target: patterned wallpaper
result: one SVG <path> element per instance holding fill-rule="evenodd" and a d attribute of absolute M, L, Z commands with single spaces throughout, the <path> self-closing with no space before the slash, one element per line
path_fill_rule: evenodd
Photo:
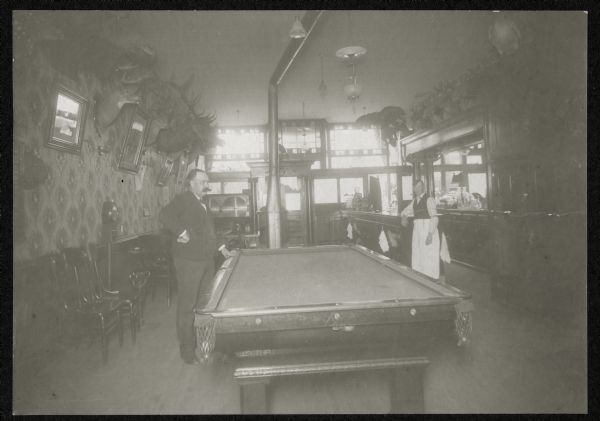
<path fill-rule="evenodd" d="M 29 66 L 13 71 L 13 81 L 14 141 L 23 142 L 47 165 L 49 174 L 44 183 L 34 189 L 22 191 L 24 198 L 23 212 L 14 212 L 13 217 L 13 228 L 16 218 L 24 218 L 25 235 L 13 239 L 13 259 L 18 261 L 34 258 L 63 247 L 84 245 L 89 242 L 99 241 L 101 233 L 101 205 L 106 198 L 112 198 L 121 210 L 122 234 L 137 234 L 158 229 L 158 212 L 175 194 L 175 181 L 172 175 L 165 187 L 155 186 L 160 157 L 149 150 L 143 158 L 148 164 L 145 171 L 141 191 L 136 191 L 134 175 L 116 170 L 116 162 L 126 130 L 126 117 L 120 116 L 116 123 L 99 136 L 93 125 L 93 98 L 102 88 L 98 79 L 91 75 L 78 74 L 78 80 L 72 80 L 54 71 L 40 55 L 34 55 Z M 88 99 L 89 105 L 84 131 L 84 140 L 81 156 L 55 150 L 44 146 L 49 134 L 54 86 L 60 83 Z M 111 147 L 111 152 L 100 156 L 97 150 L 100 145 Z M 149 210 L 149 216 L 144 216 L 144 209 Z"/>

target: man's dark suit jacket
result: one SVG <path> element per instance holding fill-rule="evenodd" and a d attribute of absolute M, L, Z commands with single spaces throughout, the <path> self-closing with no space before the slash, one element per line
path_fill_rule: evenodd
<path fill-rule="evenodd" d="M 213 218 L 207 206 L 206 211 L 198 199 L 190 190 L 177 195 L 170 203 L 161 210 L 159 217 L 160 222 L 173 234 L 173 239 L 172 254 L 174 258 L 179 258 L 191 260 L 213 260 L 217 245 L 217 241 L 215 233 Z M 191 239 L 186 243 L 177 243 L 177 237 L 182 234 L 186 229 Z"/>

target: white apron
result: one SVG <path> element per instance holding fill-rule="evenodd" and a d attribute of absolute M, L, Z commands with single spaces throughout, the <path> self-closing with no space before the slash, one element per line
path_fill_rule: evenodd
<path fill-rule="evenodd" d="M 412 258 L 411 265 L 413 269 L 437 280 L 440 275 L 440 238 L 437 228 L 433 234 L 431 244 L 425 245 L 429 230 L 431 219 L 415 219 L 413 224 L 412 245 Z"/>

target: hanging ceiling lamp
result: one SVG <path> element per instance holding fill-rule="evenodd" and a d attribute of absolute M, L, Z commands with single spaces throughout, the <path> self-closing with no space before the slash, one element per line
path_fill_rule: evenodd
<path fill-rule="evenodd" d="M 500 55 L 509 55 L 514 53 L 519 49 L 521 41 L 521 34 L 515 22 L 501 13 L 495 20 L 489 29 L 489 38 L 492 45 L 496 48 Z"/>
<path fill-rule="evenodd" d="M 305 103 L 303 100 L 302 105 L 302 137 L 303 135 L 302 148 L 303 152 L 307 152 L 308 148 L 308 146 L 306 136 L 306 131 L 305 110 Z"/>
<path fill-rule="evenodd" d="M 324 81 L 323 59 L 323 55 L 321 54 L 320 53 L 321 65 L 321 81 L 318 87 L 319 95 L 324 98 L 327 94 L 327 87 Z"/>
<path fill-rule="evenodd" d="M 358 46 L 349 46 L 347 47 L 341 48 L 336 52 L 336 56 L 341 59 L 350 61 L 351 62 L 355 62 L 359 58 L 365 55 L 367 51 L 366 48 Z"/>
<path fill-rule="evenodd" d="M 351 102 L 354 112 L 355 110 L 355 101 L 359 98 L 362 93 L 363 87 L 358 82 L 356 67 L 357 58 L 358 59 L 366 54 L 366 50 L 364 47 L 356 46 L 350 46 L 339 49 L 336 53 L 336 56 L 346 62 L 347 65 L 351 66 L 352 70 L 347 82 L 344 87 L 344 92 L 347 99 Z"/>
<path fill-rule="evenodd" d="M 347 66 L 351 66 L 352 70 L 347 82 L 344 87 L 344 92 L 347 99 L 352 103 L 353 112 L 355 112 L 355 103 L 362 93 L 362 86 L 358 83 L 356 67 L 357 61 L 366 54 L 366 48 L 360 46 L 353 45 L 341 48 L 336 51 L 336 56 L 344 62 Z M 350 41 L 354 44 L 353 29 L 350 12 L 348 12 L 347 15 Z"/>
<path fill-rule="evenodd" d="M 352 72 L 348 79 L 348 83 L 344 87 L 344 91 L 347 98 L 352 103 L 357 100 L 360 96 L 362 92 L 362 85 L 359 84 L 357 79 L 356 70 L 355 64 L 353 62 L 352 67 Z"/>
<path fill-rule="evenodd" d="M 304 38 L 308 35 L 302 24 L 299 18 L 296 16 L 292 27 L 289 33 L 289 36 L 294 39 L 299 39 Z"/>

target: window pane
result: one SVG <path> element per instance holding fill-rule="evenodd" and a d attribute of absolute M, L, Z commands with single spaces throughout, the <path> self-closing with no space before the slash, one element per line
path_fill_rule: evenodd
<path fill-rule="evenodd" d="M 411 200 L 413 199 L 412 192 L 412 176 L 402 176 L 402 200 Z"/>
<path fill-rule="evenodd" d="M 256 187 L 257 193 L 257 208 L 259 210 L 267 205 L 268 186 L 265 177 L 259 177 L 257 181 Z"/>
<path fill-rule="evenodd" d="M 455 152 L 451 152 L 444 154 L 444 162 L 445 164 L 454 165 L 462 164 L 462 154 L 458 151 L 453 151 Z"/>
<path fill-rule="evenodd" d="M 442 181 L 442 173 L 439 171 L 435 171 L 434 174 L 434 196 L 436 199 L 440 196 L 441 196 L 443 190 Z"/>
<path fill-rule="evenodd" d="M 446 172 L 446 188 L 438 199 L 438 205 L 442 207 L 472 210 L 487 209 L 487 203 L 486 199 L 487 193 L 486 173 L 467 173 L 456 171 L 458 172 Z"/>
<path fill-rule="evenodd" d="M 346 168 L 369 167 L 381 167 L 386 166 L 386 162 L 385 155 L 371 155 L 369 156 L 354 156 L 332 157 L 331 160 L 331 168 Z"/>
<path fill-rule="evenodd" d="M 397 178 L 396 174 L 388 174 L 389 184 L 390 200 L 389 207 L 388 205 L 389 210 L 397 210 L 398 206 L 398 194 Z"/>
<path fill-rule="evenodd" d="M 300 193 L 286 193 L 284 196 L 284 206 L 286 210 L 291 211 L 297 211 L 301 210 L 301 197 Z"/>
<path fill-rule="evenodd" d="M 319 150 L 321 146 L 320 132 L 319 128 L 314 121 L 294 121 L 290 122 L 284 122 L 281 124 L 279 133 L 281 140 L 281 144 L 290 152 L 294 153 L 300 151 L 308 152 L 312 150 Z"/>
<path fill-rule="evenodd" d="M 441 165 L 442 163 L 441 156 L 440 154 L 440 158 L 438 158 L 435 162 L 434 160 L 433 165 Z"/>
<path fill-rule="evenodd" d="M 473 199 L 474 203 L 472 205 L 476 208 L 480 205 L 482 209 L 487 209 L 487 178 L 485 173 L 469 173 L 468 175 L 469 193 L 473 194 Z"/>
<path fill-rule="evenodd" d="M 482 164 L 482 156 L 480 155 L 467 155 L 467 164 Z"/>
<path fill-rule="evenodd" d="M 446 190 L 456 189 L 462 186 L 466 186 L 466 181 L 464 178 L 464 173 L 459 171 L 448 171 L 445 173 L 446 183 Z"/>
<path fill-rule="evenodd" d="M 301 189 L 298 177 L 281 177 L 280 179 L 281 191 L 283 199 L 283 205 L 285 209 L 294 211 L 301 210 L 301 202 L 300 189 Z"/>
<path fill-rule="evenodd" d="M 389 178 L 395 176 L 388 174 L 369 174 L 369 177 L 378 177 L 381 191 L 381 198 L 382 210 L 387 210 L 390 206 L 390 196 L 391 194 L 389 182 Z"/>
<path fill-rule="evenodd" d="M 221 182 L 208 182 L 210 190 L 211 188 L 210 194 L 222 194 L 222 187 Z"/>
<path fill-rule="evenodd" d="M 316 204 L 323 203 L 338 203 L 337 179 L 314 179 L 314 200 Z"/>
<path fill-rule="evenodd" d="M 388 145 L 389 164 L 390 166 L 394 166 L 401 165 L 400 152 L 400 146 L 394 147 L 390 145 Z"/>
<path fill-rule="evenodd" d="M 255 153 L 260 154 L 264 153 L 264 145 L 265 139 L 263 130 L 252 128 L 248 129 L 234 128 L 229 129 L 225 128 L 223 129 L 219 129 L 218 136 L 223 142 L 223 144 L 216 147 L 213 153 L 222 155 L 225 154 L 251 154 Z"/>
<path fill-rule="evenodd" d="M 248 188 L 248 182 L 223 182 L 223 193 L 228 194 L 238 194 L 243 193 L 243 190 L 247 190 Z"/>
<path fill-rule="evenodd" d="M 384 147 L 380 139 L 378 128 L 368 128 L 364 129 L 360 128 L 355 128 L 350 125 L 342 126 L 334 126 L 330 131 L 330 150 L 352 150 L 375 149 L 381 149 Z"/>
<path fill-rule="evenodd" d="M 280 177 L 280 183 L 282 191 L 292 191 L 296 192 L 299 191 L 298 181 L 298 177 Z"/>
<path fill-rule="evenodd" d="M 340 178 L 340 194 L 342 198 L 347 195 L 354 195 L 355 193 L 359 193 L 364 196 L 363 191 L 363 177 L 359 178 Z"/>
<path fill-rule="evenodd" d="M 250 171 L 250 167 L 247 165 L 247 161 L 223 160 L 217 160 L 213 161 L 210 161 L 209 166 L 208 172 L 245 172 Z"/>
<path fill-rule="evenodd" d="M 316 169 L 320 169 L 321 167 L 321 162 L 317 160 L 318 161 L 313 162 L 312 166 L 311 164 L 311 169 L 315 170 Z"/>

